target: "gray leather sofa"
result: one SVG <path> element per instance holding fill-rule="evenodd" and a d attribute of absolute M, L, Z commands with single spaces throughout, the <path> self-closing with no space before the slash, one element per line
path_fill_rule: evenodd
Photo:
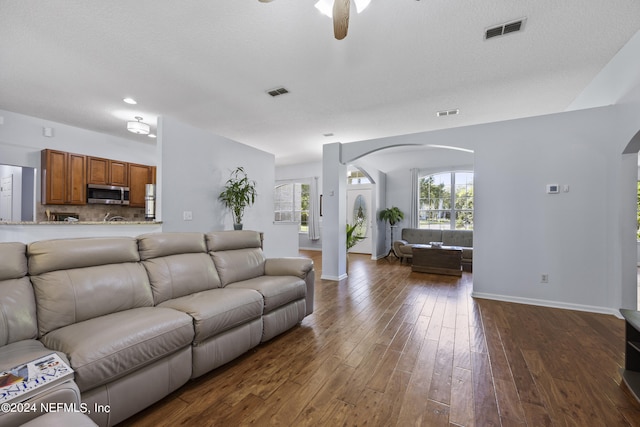
<path fill-rule="evenodd" d="M 417 244 L 424 245 L 429 245 L 429 242 L 443 242 L 443 246 L 456 246 L 462 248 L 462 266 L 464 271 L 472 271 L 473 253 L 473 230 L 440 230 L 424 229 L 404 228 L 401 232 L 401 239 L 394 241 L 393 246 L 394 253 L 401 261 L 413 258 L 412 247 Z"/>
<path fill-rule="evenodd" d="M 47 352 L 49 348 L 66 355 L 74 372 L 82 403 L 91 408 L 101 405 L 111 411 L 88 414 L 101 427 L 116 424 L 164 397 L 187 382 L 216 368 L 294 326 L 312 312 L 315 275 L 312 260 L 301 258 L 265 259 L 259 233 L 251 231 L 226 231 L 207 233 L 157 233 L 133 237 L 48 240 L 29 244 L 25 258 L 28 262 L 28 276 L 20 279 L 25 292 L 33 285 L 37 330 L 32 330 L 31 338 Z M 10 269 L 2 257 L 0 272 L 6 276 Z"/>
<path fill-rule="evenodd" d="M 0 243 L 0 371 L 8 370 L 24 362 L 36 359 L 51 353 L 37 338 L 38 336 L 35 299 L 33 289 L 27 274 L 27 267 L 26 245 L 19 243 Z M 19 425 L 37 417 L 42 414 L 40 410 L 41 404 L 58 403 L 80 406 L 80 392 L 74 381 L 67 381 L 33 397 L 26 401 L 29 410 L 20 410 L 0 411 L 0 425 L 5 426 Z M 66 355 L 61 352 L 57 353 L 68 363 Z"/>

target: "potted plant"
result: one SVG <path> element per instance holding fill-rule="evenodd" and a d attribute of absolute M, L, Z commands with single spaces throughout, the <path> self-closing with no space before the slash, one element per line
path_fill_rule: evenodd
<path fill-rule="evenodd" d="M 243 167 L 238 167 L 230 173 L 230 177 L 226 182 L 223 190 L 218 197 L 225 205 L 232 212 L 235 230 L 242 230 L 242 219 L 245 208 L 255 203 L 255 199 L 257 195 L 256 188 L 256 182 L 249 179 Z"/>
<path fill-rule="evenodd" d="M 360 221 L 357 221 L 355 224 L 351 225 L 347 223 L 346 226 L 346 247 L 347 251 L 346 262 L 346 269 L 348 273 L 349 267 L 349 250 L 356 245 L 359 241 L 363 240 L 367 237 L 359 234 L 358 233 L 358 229 L 360 225 Z"/>
<path fill-rule="evenodd" d="M 360 224 L 358 223 L 351 225 L 347 223 L 346 228 L 346 246 L 348 251 L 360 241 L 365 239 L 367 237 L 357 233 L 356 230 Z"/>
<path fill-rule="evenodd" d="M 387 256 L 387 258 L 393 249 L 393 246 L 394 236 L 393 236 L 395 224 L 400 221 L 404 219 L 404 214 L 398 207 L 394 206 L 393 207 L 384 209 L 379 212 L 379 219 L 382 221 L 389 222 L 391 229 L 391 246 L 392 248 Z"/>

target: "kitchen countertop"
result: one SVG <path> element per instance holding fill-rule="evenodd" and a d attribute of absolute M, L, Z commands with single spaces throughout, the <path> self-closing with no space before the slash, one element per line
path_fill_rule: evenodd
<path fill-rule="evenodd" d="M 39 221 L 41 222 L 33 221 L 0 221 L 0 225 L 63 225 L 61 226 L 70 225 L 155 225 L 162 224 L 162 221 L 72 221 Z"/>

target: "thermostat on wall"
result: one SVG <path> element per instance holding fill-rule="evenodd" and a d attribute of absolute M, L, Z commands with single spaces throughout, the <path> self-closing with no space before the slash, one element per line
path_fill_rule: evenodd
<path fill-rule="evenodd" d="M 559 193 L 559 185 L 557 184 L 548 184 L 546 188 L 546 192 L 549 194 L 555 194 Z"/>

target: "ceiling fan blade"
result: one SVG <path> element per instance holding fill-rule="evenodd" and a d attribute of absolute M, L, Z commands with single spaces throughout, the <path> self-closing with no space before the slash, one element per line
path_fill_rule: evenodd
<path fill-rule="evenodd" d="M 334 0 L 333 13 L 334 35 L 336 39 L 341 40 L 345 38 L 348 32 L 349 16 L 350 0 Z"/>

